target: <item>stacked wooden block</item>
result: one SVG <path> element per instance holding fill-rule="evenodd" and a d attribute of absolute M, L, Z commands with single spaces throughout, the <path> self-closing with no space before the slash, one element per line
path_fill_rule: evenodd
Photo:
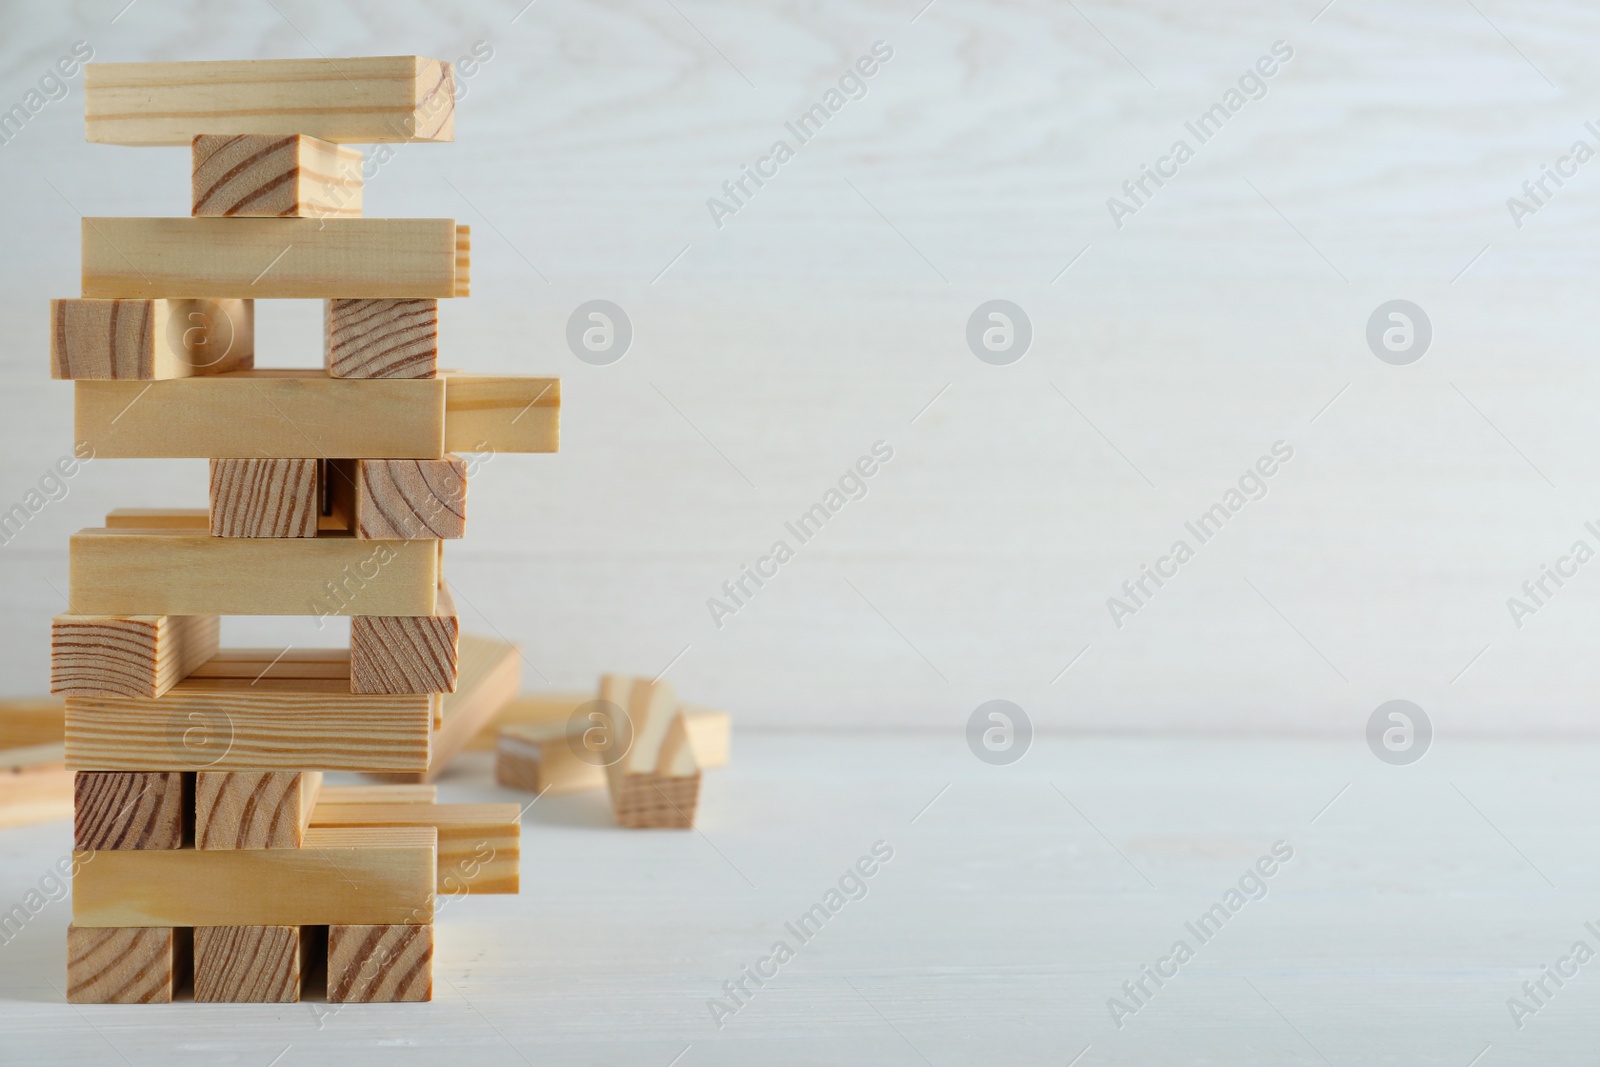
<path fill-rule="evenodd" d="M 554 452 L 558 441 L 559 382 L 544 379 L 469 376 L 439 371 L 437 300 L 467 295 L 468 231 L 451 220 L 363 218 L 363 154 L 348 144 L 452 140 L 454 99 L 451 65 L 414 56 L 341 60 L 89 65 L 85 81 L 89 140 L 124 145 L 189 145 L 193 160 L 193 218 L 84 218 L 82 297 L 52 302 L 52 375 L 74 380 L 77 451 L 97 457 L 204 457 L 210 460 L 209 509 L 123 509 L 71 539 L 69 613 L 53 620 L 52 691 L 66 696 L 65 760 L 76 772 L 73 918 L 68 947 L 68 999 L 98 1003 L 170 1000 L 190 967 L 197 1001 L 295 1001 L 324 964 L 330 1002 L 429 999 L 436 894 L 517 892 L 520 826 L 517 805 L 437 805 L 429 779 L 518 691 L 520 654 L 507 643 L 464 635 L 441 571 L 443 539 L 463 536 L 468 465 L 456 452 Z M 315 298 L 326 302 L 323 366 L 312 370 L 255 370 L 255 298 Z M 219 648 L 221 615 L 350 616 L 349 650 Z M 407 784 L 332 788 L 321 783 L 325 771 L 370 771 Z"/>

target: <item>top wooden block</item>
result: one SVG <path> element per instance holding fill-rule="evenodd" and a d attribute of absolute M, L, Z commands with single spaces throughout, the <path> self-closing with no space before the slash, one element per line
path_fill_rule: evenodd
<path fill-rule="evenodd" d="M 199 134 L 306 134 L 329 142 L 364 144 L 453 140 L 454 78 L 451 63 L 414 56 L 351 58 L 150 63 L 90 64 L 85 67 L 86 133 L 89 142 L 128 145 L 187 145 Z"/>

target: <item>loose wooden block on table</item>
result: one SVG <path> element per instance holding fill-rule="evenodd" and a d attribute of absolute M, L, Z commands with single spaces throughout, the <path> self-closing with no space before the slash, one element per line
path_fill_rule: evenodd
<path fill-rule="evenodd" d="M 114 695 L 158 697 L 217 652 L 221 623 L 217 615 L 61 615 L 52 620 L 51 661 L 51 693 L 66 695 Z"/>
<path fill-rule="evenodd" d="M 427 541 L 362 541 L 349 537 L 325 536 L 308 539 L 225 538 L 194 530 L 91 528 L 73 535 L 69 549 L 70 603 L 81 614 L 158 613 L 176 615 L 429 615 L 436 610 L 441 567 L 437 545 Z"/>
<path fill-rule="evenodd" d="M 312 816 L 311 826 L 371 827 L 432 826 L 438 831 L 438 876 L 435 889 L 443 896 L 467 892 L 485 894 L 513 894 L 518 892 L 520 853 L 520 805 L 507 803 L 451 804 L 384 802 L 350 803 L 333 799 L 319 802 Z"/>
<path fill-rule="evenodd" d="M 418 925 L 331 925 L 329 929 L 327 999 L 331 1003 L 423 1002 L 431 1000 L 432 982 L 433 926 Z"/>
<path fill-rule="evenodd" d="M 383 923 L 431 923 L 436 872 L 436 831 L 431 827 L 375 828 L 311 828 L 300 849 L 121 851 L 74 854 L 81 861 L 73 880 L 73 923 L 81 927 L 330 925 L 365 921 Z"/>
<path fill-rule="evenodd" d="M 210 533 L 218 537 L 257 537 L 280 538 L 317 536 L 321 504 L 319 460 L 304 458 L 212 459 L 209 466 Z"/>
<path fill-rule="evenodd" d="M 74 849 L 82 850 L 172 850 L 182 848 L 190 838 L 195 799 L 192 775 L 175 771 L 130 772 L 116 771 L 78 771 L 75 781 Z"/>
<path fill-rule="evenodd" d="M 459 618 L 447 585 L 441 582 L 435 614 L 425 616 L 359 616 L 352 619 L 349 654 L 351 691 L 355 693 L 454 693 L 459 684 Z"/>
<path fill-rule="evenodd" d="M 362 212 L 362 152 L 313 137 L 296 134 L 283 136 L 266 134 L 202 134 L 192 139 L 192 215 L 198 217 L 360 217 Z"/>
<path fill-rule="evenodd" d="M 193 933 L 194 1001 L 204 1003 L 294 1003 L 300 1000 L 303 979 L 311 959 L 309 929 L 298 926 L 197 926 Z"/>
<path fill-rule="evenodd" d="M 106 379 L 159 380 L 225 373 L 254 367 L 253 299 L 57 299 L 51 301 L 51 376 L 56 379 Z"/>
<path fill-rule="evenodd" d="M 455 221 L 448 219 L 296 218 L 179 218 L 101 217 L 82 220 L 82 296 L 104 298 L 160 297 L 179 292 L 192 297 L 233 298 L 449 298 L 464 294 L 466 270 Z"/>
<path fill-rule="evenodd" d="M 67 1002 L 74 1004 L 170 1003 L 189 971 L 191 938 L 190 929 L 167 927 L 111 928 L 83 927 L 73 924 L 67 928 Z"/>
<path fill-rule="evenodd" d="M 596 699 L 592 693 L 563 693 L 521 694 L 505 704 L 468 744 L 467 749 L 474 751 L 493 750 L 496 746 L 499 734 L 504 727 L 520 724 L 541 724 L 566 723 L 579 707 Z"/>
<path fill-rule="evenodd" d="M 333 377 L 360 379 L 435 378 L 438 359 L 438 303 L 436 299 L 331 299 L 326 302 L 324 315 L 325 367 Z"/>
<path fill-rule="evenodd" d="M 701 776 L 680 707 L 670 683 L 640 679 L 629 682 L 616 676 L 605 676 L 601 686 L 602 714 L 610 715 L 613 743 L 627 746 L 626 755 L 606 766 L 612 803 L 618 825 L 633 828 L 692 828 L 696 812 Z"/>
<path fill-rule="evenodd" d="M 559 450 L 560 379 L 542 378 L 464 375 L 453 371 L 443 374 L 447 386 L 444 449 L 453 452 L 544 453 Z"/>
<path fill-rule="evenodd" d="M 188 145 L 195 136 L 222 131 L 240 134 L 279 135 L 304 134 L 330 142 L 362 144 L 453 140 L 454 76 L 451 63 L 414 56 L 144 63 L 87 64 L 84 77 L 86 129 L 89 142 L 128 145 Z"/>
<path fill-rule="evenodd" d="M 300 848 L 321 789 L 322 773 L 317 771 L 200 771 L 196 776 L 195 799 L 195 847 L 202 850 L 226 849 Z"/>
<path fill-rule="evenodd" d="M 587 752 L 583 747 L 583 727 L 575 728 L 564 721 L 545 724 L 515 724 L 502 727 L 496 747 L 495 777 L 498 784 L 531 792 L 561 794 L 605 787 L 608 781 L 604 767 L 596 758 L 586 758 Z"/>
<path fill-rule="evenodd" d="M 444 695 L 440 723 L 432 738 L 432 756 L 427 770 L 420 774 L 386 775 L 387 780 L 417 783 L 429 782 L 436 778 L 507 701 L 514 697 L 520 685 L 522 654 L 513 644 L 464 633 L 460 639 L 459 678 L 457 691 Z"/>
<path fill-rule="evenodd" d="M 0 750 L 0 827 L 17 826 L 72 817 L 74 809 L 74 785 L 72 772 L 65 765 L 64 747 L 59 741 Z"/>
<path fill-rule="evenodd" d="M 467 464 L 460 456 L 448 455 L 439 459 L 363 459 L 351 461 L 355 476 L 354 525 L 356 536 L 365 539 L 456 539 L 464 536 L 467 483 Z"/>

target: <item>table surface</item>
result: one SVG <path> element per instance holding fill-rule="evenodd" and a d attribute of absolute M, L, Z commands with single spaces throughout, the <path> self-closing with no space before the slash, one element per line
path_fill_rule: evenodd
<path fill-rule="evenodd" d="M 1581 967 L 1516 1026 L 1506 1002 L 1582 942 L 1600 948 L 1597 878 L 1595 743 L 1441 742 L 1411 767 L 1383 765 L 1358 742 L 1041 736 L 1019 763 L 997 767 L 976 761 L 957 735 L 742 734 L 730 766 L 707 774 L 698 832 L 628 832 L 611 827 L 602 792 L 540 799 L 524 814 L 523 893 L 450 902 L 438 916 L 434 1002 L 421 1005 L 148 1006 L 74 1007 L 62 1002 L 66 901 L 46 906 L 0 952 L 0 1062 L 70 1064 L 476 1063 L 695 1065 L 728 1063 L 1027 1064 L 1324 1063 L 1482 1065 L 1573 1062 L 1591 1050 L 1600 983 Z M 69 826 L 58 823 L 0 832 L 0 903 L 17 902 L 69 845 Z M 1204 942 L 1189 928 L 1278 844 L 1290 857 Z M 718 1028 L 707 1004 L 782 939 L 795 953 Z M 1182 940 L 1193 956 L 1116 1027 L 1107 1001 L 1160 961 Z M 440 786 L 447 800 L 528 798 L 491 785 L 487 756 L 471 755 Z M 893 853 L 849 899 L 827 895 L 876 843 Z M 805 942 L 785 928 L 817 904 L 838 908 Z"/>

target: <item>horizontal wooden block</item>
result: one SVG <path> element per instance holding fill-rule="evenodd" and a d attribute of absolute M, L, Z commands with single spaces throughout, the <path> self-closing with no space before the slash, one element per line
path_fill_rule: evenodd
<path fill-rule="evenodd" d="M 316 537 L 321 506 L 319 460 L 304 458 L 213 459 L 210 463 L 209 532 L 216 537 Z"/>
<path fill-rule="evenodd" d="M 462 634 L 459 644 L 459 679 L 456 691 L 443 696 L 440 723 L 432 738 L 432 757 L 427 771 L 421 774 L 390 776 L 391 780 L 426 783 L 437 777 L 505 703 L 514 697 L 520 686 L 522 657 L 516 645 L 471 634 Z"/>
<path fill-rule="evenodd" d="M 195 798 L 195 848 L 203 849 L 301 848 L 321 788 L 322 774 L 317 771 L 201 771 L 196 775 Z"/>
<path fill-rule="evenodd" d="M 217 652 L 221 623 L 217 615 L 60 615 L 52 620 L 51 661 L 51 693 L 66 695 L 112 695 L 158 697 Z"/>
<path fill-rule="evenodd" d="M 0 749 L 11 749 L 61 742 L 64 737 L 64 701 L 59 697 L 31 697 L 27 698 L 0 698 Z"/>
<path fill-rule="evenodd" d="M 310 957 L 306 927 L 275 925 L 271 926 L 198 926 L 193 932 L 194 1000 L 200 1003 L 294 1003 L 300 1000 L 303 979 Z"/>
<path fill-rule="evenodd" d="M 192 215 L 198 217 L 300 217 L 321 218 L 360 217 L 362 212 L 362 152 L 306 135 L 203 134 L 192 139 Z"/>
<path fill-rule="evenodd" d="M 307 539 L 224 538 L 185 529 L 144 530 L 93 528 L 74 534 L 69 549 L 70 603 L 83 614 L 260 615 L 429 615 L 435 610 L 440 567 L 437 544 L 425 541 L 367 541 L 332 536 Z"/>
<path fill-rule="evenodd" d="M 123 1004 L 170 1003 L 189 972 L 191 933 L 187 928 L 159 927 L 125 928 L 100 928 L 69 925 L 67 933 L 67 1001 L 72 1004 Z"/>
<path fill-rule="evenodd" d="M 450 371 L 444 376 L 447 383 L 444 448 L 451 452 L 546 453 L 559 451 L 560 379 L 465 375 Z"/>
<path fill-rule="evenodd" d="M 105 528 L 122 529 L 172 529 L 207 530 L 209 526 L 209 508 L 117 508 L 107 513 L 104 523 Z"/>
<path fill-rule="evenodd" d="M 74 854 L 80 862 L 73 884 L 73 923 L 79 927 L 327 925 L 360 921 L 428 923 L 432 921 L 436 867 L 436 832 L 430 827 L 409 828 L 312 828 L 300 849 L 129 851 Z"/>
<path fill-rule="evenodd" d="M 465 535 L 467 468 L 465 460 L 454 454 L 438 459 L 362 459 L 353 461 L 356 485 L 354 501 L 356 537 L 367 539 L 458 539 Z"/>
<path fill-rule="evenodd" d="M 254 364 L 254 305 L 250 299 L 57 299 L 51 301 L 51 378 L 88 380 L 103 379 L 150 380 L 174 379 L 251 369 Z"/>
<path fill-rule="evenodd" d="M 272 135 L 305 134 L 336 143 L 374 144 L 413 141 L 449 141 L 453 139 L 454 77 L 451 63 L 416 56 L 86 64 L 84 79 L 87 137 L 90 142 L 129 145 L 187 145 L 197 135 L 219 132 Z"/>
<path fill-rule="evenodd" d="M 64 761 L 64 746 L 58 742 L 0 749 L 0 827 L 19 826 L 73 817 L 74 809 L 74 778 Z"/>
<path fill-rule="evenodd" d="M 495 775 L 498 784 L 535 793 L 561 794 L 603 788 L 608 784 L 605 769 L 598 761 L 584 758 L 581 735 L 565 723 L 507 725 L 502 728 L 496 746 Z"/>
<path fill-rule="evenodd" d="M 437 801 L 437 786 L 430 784 L 387 784 L 381 785 L 364 784 L 338 786 L 324 785 L 319 794 L 319 804 L 335 805 L 340 804 L 397 803 L 414 804 L 431 804 Z"/>
<path fill-rule="evenodd" d="M 103 217 L 82 220 L 82 296 L 106 298 L 159 297 L 180 293 L 193 297 L 278 298 L 449 298 L 458 295 L 458 248 L 456 223 L 450 219 L 296 218 L 290 219 Z"/>
<path fill-rule="evenodd" d="M 312 816 L 312 826 L 374 827 L 433 826 L 438 832 L 438 865 L 437 892 L 444 896 L 468 892 L 484 894 L 515 894 L 519 888 L 520 836 L 520 806 L 516 804 L 351 803 L 319 802 Z"/>
<path fill-rule="evenodd" d="M 436 299 L 333 299 L 326 302 L 324 314 L 325 366 L 331 376 L 357 379 L 434 378 L 438 370 L 438 303 Z"/>
<path fill-rule="evenodd" d="M 330 1003 L 426 1002 L 432 999 L 433 926 L 425 925 L 331 925 L 328 934 L 328 974 L 327 997 Z"/>
<path fill-rule="evenodd" d="M 445 454 L 445 382 L 441 380 L 356 381 L 330 378 L 321 370 L 258 370 L 152 383 L 95 381 L 75 383 L 75 438 L 99 458 L 300 458 L 307 457 L 400 458 L 437 458 Z"/>
<path fill-rule="evenodd" d="M 427 616 L 360 616 L 352 619 L 349 661 L 352 693 L 454 693 L 458 687 L 460 621 L 446 584 L 441 584 L 435 613 Z"/>
<path fill-rule="evenodd" d="M 136 772 L 110 771 L 78 771 L 75 782 L 74 847 L 79 850 L 170 850 L 182 848 L 190 838 L 194 805 L 193 778 L 187 773 L 172 771 Z"/>

